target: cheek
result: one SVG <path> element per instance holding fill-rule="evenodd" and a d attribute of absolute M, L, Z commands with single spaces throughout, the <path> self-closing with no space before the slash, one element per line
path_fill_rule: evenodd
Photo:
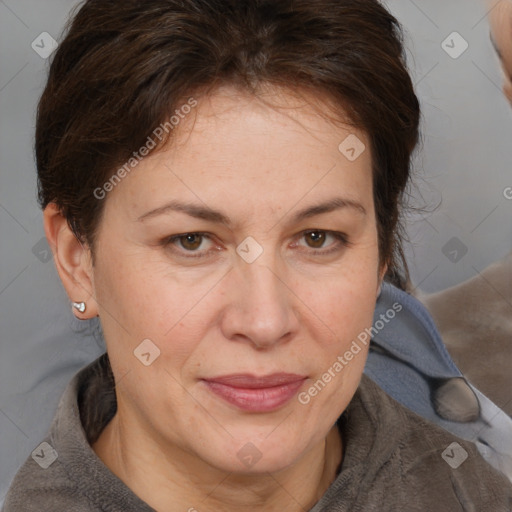
<path fill-rule="evenodd" d="M 172 286 L 168 286 L 172 278 L 169 274 L 168 269 L 160 263 L 155 262 L 153 256 L 149 251 L 137 250 L 123 250 L 123 246 L 120 242 L 119 248 L 112 246 L 105 250 L 103 259 L 99 263 L 95 273 L 95 281 L 98 285 L 96 289 L 96 295 L 100 303 L 104 308 L 108 322 L 108 313 L 112 313 L 116 320 L 128 329 L 129 326 L 140 326 L 150 322 L 154 324 L 160 314 L 180 302 L 180 293 L 176 293 Z"/>
<path fill-rule="evenodd" d="M 126 367 L 139 365 L 132 352 L 145 340 L 150 339 L 159 350 L 160 363 L 165 362 L 168 368 L 181 368 L 205 334 L 205 328 L 208 324 L 206 306 L 213 307 L 207 293 L 213 288 L 212 278 L 195 281 L 189 277 L 184 279 L 175 272 L 171 272 L 161 259 L 156 261 L 148 251 L 130 254 L 125 251 L 116 251 L 111 258 L 104 259 L 95 271 L 95 280 L 98 284 L 96 296 L 100 305 L 100 317 L 111 360 L 117 360 Z"/>
<path fill-rule="evenodd" d="M 310 330 L 310 335 L 321 352 L 316 352 L 325 366 L 338 354 L 342 354 L 361 333 L 372 325 L 377 296 L 378 276 L 378 252 L 369 247 L 360 251 L 356 251 L 334 272 L 323 275 L 317 279 L 296 279 L 294 285 L 294 293 L 301 299 L 305 306 L 302 310 L 305 316 L 302 323 L 304 328 Z"/>
<path fill-rule="evenodd" d="M 322 318 L 336 335 L 334 342 L 329 343 L 329 352 L 342 351 L 362 332 L 372 324 L 376 300 L 376 294 L 377 278 L 365 281 L 342 283 L 329 294 L 321 295 L 322 306 L 318 309 L 322 312 Z"/>
<path fill-rule="evenodd" d="M 147 267 L 148 263 L 140 262 L 125 251 L 103 246 L 103 257 L 99 259 L 95 272 L 94 278 L 96 285 L 96 297 L 98 304 L 101 323 L 114 372 L 119 375 L 124 374 L 127 369 L 141 363 L 134 358 L 134 351 L 145 340 L 149 339 L 156 346 L 155 353 L 163 349 L 159 335 L 161 306 L 158 304 L 167 299 L 161 295 L 161 290 L 153 279 L 147 277 L 153 275 Z"/>

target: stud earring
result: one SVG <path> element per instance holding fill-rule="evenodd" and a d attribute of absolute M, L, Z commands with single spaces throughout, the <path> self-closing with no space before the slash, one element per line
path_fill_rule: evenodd
<path fill-rule="evenodd" d="M 80 313 L 84 313 L 86 306 L 85 302 L 73 302 L 73 307 L 79 311 Z"/>

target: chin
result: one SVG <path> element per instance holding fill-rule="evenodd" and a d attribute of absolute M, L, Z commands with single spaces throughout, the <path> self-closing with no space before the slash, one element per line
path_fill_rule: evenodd
<path fill-rule="evenodd" d="M 264 439 L 261 441 L 254 441 L 246 440 L 238 442 L 232 440 L 228 446 L 220 445 L 214 452 L 204 456 L 202 458 L 211 465 L 223 471 L 243 475 L 252 475 L 277 472 L 282 470 L 295 463 L 301 456 L 304 452 L 292 438 L 285 439 L 276 437 L 274 440 Z"/>

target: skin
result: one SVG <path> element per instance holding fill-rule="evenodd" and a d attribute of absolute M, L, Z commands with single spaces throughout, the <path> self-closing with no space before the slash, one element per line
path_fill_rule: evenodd
<path fill-rule="evenodd" d="M 508 0 L 491 1 L 487 2 L 487 6 L 489 10 L 489 21 L 491 32 L 492 41 L 499 55 L 503 72 L 503 92 L 508 100 L 512 105 L 512 1 Z"/>
<path fill-rule="evenodd" d="M 308 389 L 347 350 L 360 332 L 371 326 L 377 296 L 386 267 L 379 268 L 377 230 L 372 189 L 371 157 L 367 135 L 355 128 L 335 126 L 310 105 L 315 99 L 300 100 L 289 91 L 268 89 L 264 98 L 277 108 L 225 86 L 209 97 L 200 99 L 194 113 L 180 123 L 172 145 L 148 156 L 108 194 L 97 240 L 94 267 L 89 248 L 78 243 L 54 204 L 44 211 L 45 231 L 54 253 L 57 270 L 71 300 L 86 300 L 87 310 L 78 318 L 100 317 L 116 382 L 118 412 L 92 447 L 105 464 L 141 498 L 158 511 L 210 510 L 235 511 L 302 511 L 313 506 L 335 478 L 342 456 L 342 441 L 335 423 L 352 398 L 361 378 L 367 355 L 365 347 L 309 404 L 301 404 L 296 396 L 276 411 L 261 413 L 241 411 L 210 392 L 201 379 L 241 372 L 261 376 L 284 371 L 308 376 L 299 392 Z M 137 221 L 140 216 L 174 199 L 220 210 L 232 221 L 232 226 L 199 219 L 174 211 Z M 347 198 L 362 205 L 366 213 L 347 207 L 295 222 L 292 217 L 299 211 L 335 197 Z M 350 134 L 356 134 L 368 148 L 352 163 L 338 149 L 338 145 Z M 132 352 L 147 337 L 160 349 L 160 356 L 147 367 Z M 246 263 L 235 250 L 250 235 L 264 250 L 253 263 Z M 236 454 L 246 443 L 253 443 L 262 457 L 248 469 Z M 211 238 L 176 241 L 166 247 L 162 241 L 173 235 L 206 231 Z M 351 244 L 345 246 L 325 231 L 345 232 Z M 324 245 L 303 231 L 324 229 Z M 203 252 L 204 258 L 189 257 L 192 251 Z"/>

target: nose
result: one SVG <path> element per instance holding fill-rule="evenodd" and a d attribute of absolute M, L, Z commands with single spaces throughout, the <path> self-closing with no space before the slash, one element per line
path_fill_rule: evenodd
<path fill-rule="evenodd" d="M 289 341 L 297 331 L 299 323 L 296 306 L 297 300 L 293 292 L 289 289 L 282 276 L 278 275 L 276 269 L 266 264 L 241 262 L 231 274 L 227 293 L 230 299 L 228 306 L 224 310 L 223 317 L 221 321 L 221 328 L 226 339 L 248 343 L 260 350 L 271 348 L 277 344 Z"/>

